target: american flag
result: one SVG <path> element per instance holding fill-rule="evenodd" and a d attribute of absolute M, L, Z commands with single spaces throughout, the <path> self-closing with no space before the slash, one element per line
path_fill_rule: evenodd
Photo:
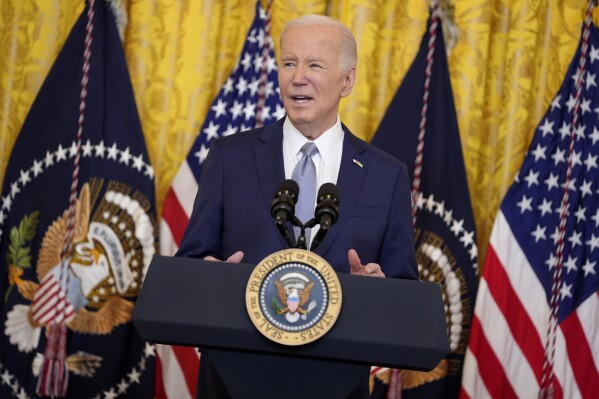
<path fill-rule="evenodd" d="M 599 30 L 590 22 L 590 11 L 583 27 L 581 41 L 560 89 L 535 132 L 531 145 L 520 170 L 502 203 L 492 231 L 483 275 L 479 287 L 462 382 L 461 398 L 534 398 L 538 397 L 573 398 L 598 398 L 599 388 L 599 169 L 598 165 L 599 143 Z M 563 210 L 564 216 L 560 235 L 560 218 Z M 554 394 L 543 395 L 552 389 Z M 556 317 L 552 319 L 552 309 Z"/>
<path fill-rule="evenodd" d="M 224 84 L 209 110 L 207 117 L 190 151 L 176 176 L 166 196 L 160 229 L 160 247 L 162 255 L 173 255 L 178 248 L 182 236 L 191 214 L 203 163 L 208 153 L 210 145 L 215 139 L 259 126 L 271 124 L 286 115 L 280 99 L 272 38 L 270 34 L 270 17 L 258 1 L 256 7 L 256 15 L 248 34 L 241 54 L 237 61 L 233 71 Z M 196 381 L 199 364 L 199 353 L 193 348 L 159 345 L 157 351 L 156 398 L 195 398 Z"/>

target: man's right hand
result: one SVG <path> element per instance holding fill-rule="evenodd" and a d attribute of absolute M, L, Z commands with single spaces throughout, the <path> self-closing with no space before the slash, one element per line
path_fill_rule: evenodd
<path fill-rule="evenodd" d="M 376 263 L 369 263 L 365 265 L 361 264 L 361 261 L 357 253 L 354 249 L 350 249 L 348 253 L 348 259 L 352 276 L 353 275 L 362 275 L 376 277 L 385 277 L 385 275 L 382 271 L 380 265 Z"/>
<path fill-rule="evenodd" d="M 244 253 L 241 251 L 237 251 L 229 257 L 227 258 L 226 262 L 233 263 L 240 263 L 244 256 Z M 208 256 L 204 258 L 204 260 L 213 261 L 222 261 L 212 256 Z"/>

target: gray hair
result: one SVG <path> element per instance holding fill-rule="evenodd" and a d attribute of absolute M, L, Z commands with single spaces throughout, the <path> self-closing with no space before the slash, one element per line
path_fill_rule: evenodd
<path fill-rule="evenodd" d="M 285 35 L 290 29 L 298 27 L 317 26 L 323 26 L 337 29 L 341 33 L 340 64 L 342 70 L 347 71 L 357 66 L 357 45 L 354 37 L 352 33 L 344 24 L 337 20 L 327 16 L 319 15 L 304 15 L 290 21 L 286 25 L 281 35 L 281 42 Z"/>

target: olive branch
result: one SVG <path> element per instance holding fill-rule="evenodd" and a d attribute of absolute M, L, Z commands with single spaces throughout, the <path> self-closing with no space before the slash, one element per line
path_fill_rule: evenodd
<path fill-rule="evenodd" d="M 282 309 L 279 305 L 278 301 L 273 297 L 271 303 L 271 309 L 277 314 Z"/>
<path fill-rule="evenodd" d="M 40 211 L 35 211 L 30 214 L 23 217 L 18 227 L 15 226 L 10 229 L 10 242 L 8 248 L 8 252 L 6 256 L 6 260 L 9 266 L 9 276 L 10 286 L 5 293 L 4 300 L 6 302 L 16 280 L 22 273 L 23 268 L 31 267 L 31 248 L 24 245 L 35 237 L 36 231 L 39 221 Z M 11 274 L 13 278 L 11 279 Z"/>

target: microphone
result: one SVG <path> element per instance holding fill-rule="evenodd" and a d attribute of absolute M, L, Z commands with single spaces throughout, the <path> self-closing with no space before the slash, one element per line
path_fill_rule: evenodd
<path fill-rule="evenodd" d="M 286 223 L 294 218 L 295 208 L 299 192 L 299 186 L 294 180 L 288 179 L 280 183 L 275 193 L 275 197 L 271 205 L 271 214 L 275 220 L 275 223 L 279 231 L 289 246 L 292 247 L 296 244 L 294 238 L 290 233 Z"/>
<path fill-rule="evenodd" d="M 331 183 L 325 183 L 319 189 L 317 197 L 317 204 L 315 210 L 315 218 L 320 226 L 320 228 L 313 239 L 310 250 L 314 251 L 320 243 L 332 225 L 337 221 L 339 213 L 339 204 L 340 204 L 338 187 Z"/>

